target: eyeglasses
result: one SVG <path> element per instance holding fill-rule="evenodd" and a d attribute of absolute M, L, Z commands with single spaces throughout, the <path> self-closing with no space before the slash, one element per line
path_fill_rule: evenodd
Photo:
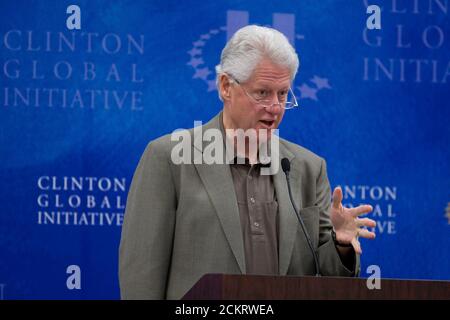
<path fill-rule="evenodd" d="M 247 96 L 255 102 L 256 104 L 265 108 L 270 108 L 276 105 L 283 109 L 291 109 L 295 108 L 299 106 L 296 98 L 291 88 L 280 94 L 277 94 L 278 103 L 272 103 L 272 101 L 267 99 L 267 97 L 272 97 L 272 94 L 270 90 L 260 89 L 250 93 L 244 88 L 240 82 L 233 77 L 229 76 L 231 80 L 241 87 Z"/>

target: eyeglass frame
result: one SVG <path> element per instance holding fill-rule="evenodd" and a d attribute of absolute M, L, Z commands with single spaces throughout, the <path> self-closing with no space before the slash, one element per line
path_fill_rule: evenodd
<path fill-rule="evenodd" d="M 299 107 L 298 102 L 292 89 L 290 85 L 289 87 L 289 91 L 292 95 L 294 102 L 289 102 L 292 103 L 292 107 L 286 108 L 285 105 L 288 101 L 284 102 L 284 106 L 283 107 L 283 103 L 277 102 L 279 103 L 272 103 L 271 105 L 267 105 L 260 103 L 263 101 L 269 101 L 267 100 L 259 100 L 259 101 L 248 93 L 248 92 L 242 85 L 239 81 L 232 76 L 228 74 L 226 74 L 230 79 L 242 88 L 246 95 L 259 105 L 266 109 L 271 108 L 275 105 L 280 105 L 278 106 L 282 109 L 287 110 L 293 109 Z"/>

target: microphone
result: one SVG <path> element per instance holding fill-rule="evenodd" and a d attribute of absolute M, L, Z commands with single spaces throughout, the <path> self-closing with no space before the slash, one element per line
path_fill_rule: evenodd
<path fill-rule="evenodd" d="M 298 212 L 297 208 L 295 206 L 293 199 L 291 190 L 289 174 L 290 170 L 290 163 L 289 159 L 285 158 L 284 157 L 281 161 L 281 163 L 282 169 L 286 176 L 287 183 L 289 195 L 290 200 L 296 214 L 296 215 L 306 239 L 311 252 L 314 258 L 315 268 L 316 272 L 316 276 L 321 276 L 320 271 L 318 260 L 315 250 L 313 248 L 311 240 L 301 217 Z"/>

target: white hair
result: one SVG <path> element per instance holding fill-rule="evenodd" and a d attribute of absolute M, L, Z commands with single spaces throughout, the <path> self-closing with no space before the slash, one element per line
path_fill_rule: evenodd
<path fill-rule="evenodd" d="M 222 49 L 220 64 L 216 66 L 216 82 L 219 93 L 219 97 L 222 101 L 219 85 L 219 79 L 222 74 L 227 74 L 240 82 L 244 82 L 249 79 L 257 65 L 263 58 L 267 58 L 274 63 L 289 69 L 292 81 L 295 77 L 299 66 L 299 60 L 295 50 L 284 35 L 280 32 L 272 28 L 265 27 L 254 25 L 248 25 L 238 30 L 227 43 L 223 50 Z"/>

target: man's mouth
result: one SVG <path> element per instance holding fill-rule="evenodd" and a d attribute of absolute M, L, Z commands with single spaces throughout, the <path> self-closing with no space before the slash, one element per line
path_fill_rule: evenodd
<path fill-rule="evenodd" d="M 260 122 L 264 124 L 264 125 L 268 127 L 272 127 L 272 125 L 273 125 L 275 121 L 273 120 L 260 120 Z"/>

